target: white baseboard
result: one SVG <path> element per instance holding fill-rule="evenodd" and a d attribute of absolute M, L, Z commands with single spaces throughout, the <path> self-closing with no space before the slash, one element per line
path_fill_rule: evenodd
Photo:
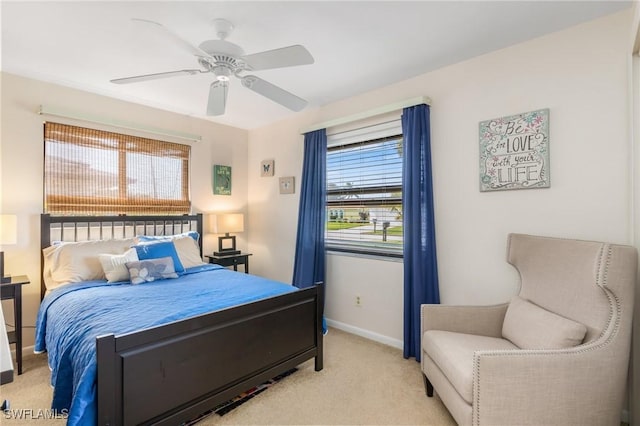
<path fill-rule="evenodd" d="M 400 349 L 403 349 L 403 341 L 399 340 L 364 329 L 340 322 L 336 321 L 326 318 L 327 325 L 334 328 L 344 331 L 390 346 Z"/>

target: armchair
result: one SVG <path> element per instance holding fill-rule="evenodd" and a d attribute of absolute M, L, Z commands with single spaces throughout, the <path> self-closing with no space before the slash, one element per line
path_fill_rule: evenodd
<path fill-rule="evenodd" d="M 520 293 L 509 303 L 491 306 L 466 306 L 422 305 L 422 366 L 427 396 L 432 397 L 434 388 L 458 424 L 472 425 L 619 425 L 626 385 L 629 360 L 634 288 L 636 281 L 637 253 L 635 248 L 621 245 L 516 234 L 509 234 L 507 261 L 518 270 L 521 278 Z"/>

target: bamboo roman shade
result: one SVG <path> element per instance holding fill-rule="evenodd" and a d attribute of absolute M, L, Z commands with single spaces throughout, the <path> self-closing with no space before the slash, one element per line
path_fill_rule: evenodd
<path fill-rule="evenodd" d="M 98 215 L 129 214 L 185 214 L 190 212 L 189 177 L 190 146 L 110 132 L 56 123 L 46 122 L 44 133 L 45 148 L 44 173 L 44 212 L 65 215 L 75 214 Z"/>

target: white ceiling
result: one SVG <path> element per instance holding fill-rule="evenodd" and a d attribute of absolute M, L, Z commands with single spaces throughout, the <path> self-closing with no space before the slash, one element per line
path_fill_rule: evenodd
<path fill-rule="evenodd" d="M 353 1 L 349 2 L 309 1 L 172 1 L 164 2 L 56 1 L 32 2 L 3 0 L 0 4 L 2 39 L 1 70 L 180 113 L 205 118 L 209 85 L 214 78 L 212 74 L 189 75 L 125 85 L 115 85 L 108 81 L 114 78 L 199 67 L 195 57 L 130 18 L 141 18 L 161 23 L 195 45 L 205 40 L 216 38 L 210 22 L 215 18 L 225 18 L 236 26 L 227 40 L 240 45 L 248 54 L 295 44 L 303 44 L 315 58 L 315 64 L 256 72 L 258 76 L 307 100 L 310 109 L 396 82 L 454 63 L 630 7 L 632 1 L 411 1 Z M 285 118 L 294 113 L 241 86 L 237 79 L 232 79 L 225 116 L 207 118 L 219 123 L 247 129 L 259 127 Z"/>

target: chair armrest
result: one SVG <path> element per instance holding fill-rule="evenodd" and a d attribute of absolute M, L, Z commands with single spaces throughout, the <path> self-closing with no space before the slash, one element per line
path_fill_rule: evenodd
<path fill-rule="evenodd" d="M 441 305 L 437 304 L 431 305 L 421 305 L 421 334 L 428 330 L 438 330 L 495 337 L 502 337 L 502 327 L 508 304 L 493 305 L 487 306 L 463 306 Z"/>
<path fill-rule="evenodd" d="M 609 345 L 587 344 L 568 349 L 550 350 L 520 350 L 478 351 L 474 354 L 473 425 L 513 424 L 581 424 L 585 425 L 608 424 L 620 424 L 621 407 L 610 401 L 621 400 L 625 390 L 626 368 L 610 368 L 619 362 L 612 359 L 622 355 Z"/>

